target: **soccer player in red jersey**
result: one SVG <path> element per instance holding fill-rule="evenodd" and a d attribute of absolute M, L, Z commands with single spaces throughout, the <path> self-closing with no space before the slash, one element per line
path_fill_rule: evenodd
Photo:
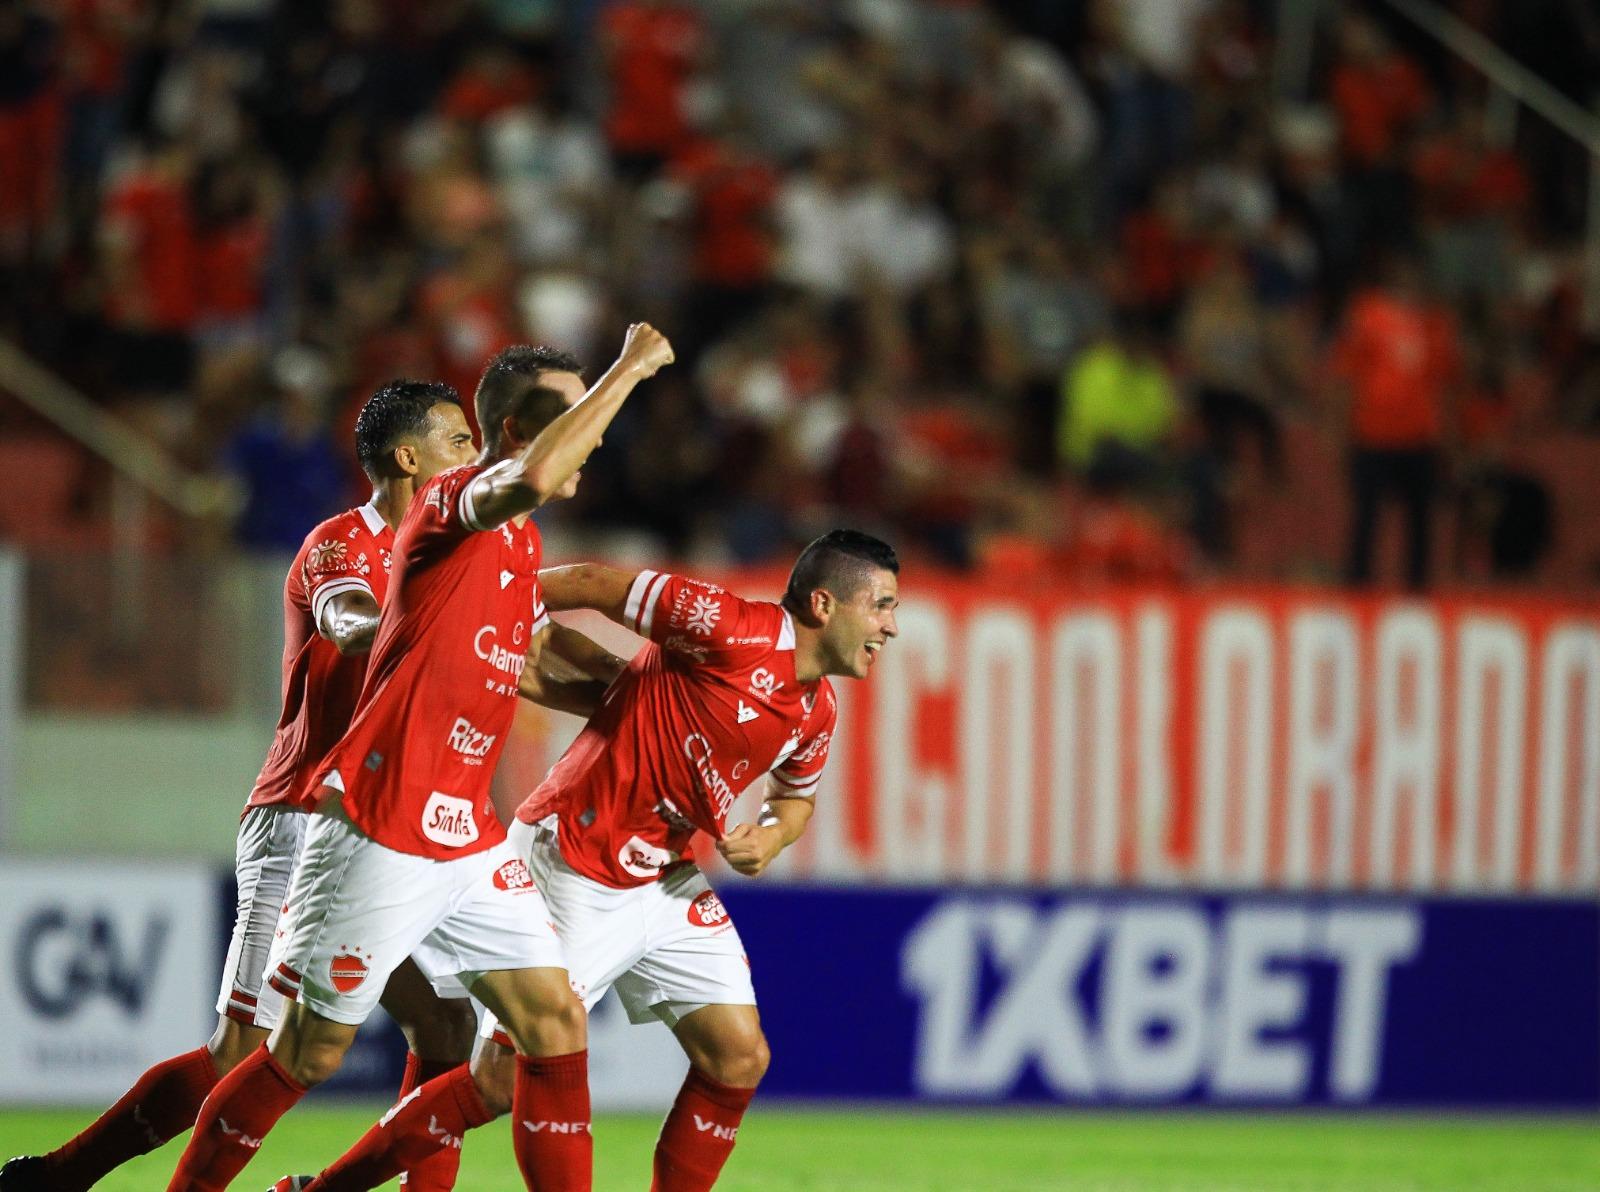
<path fill-rule="evenodd" d="M 528 515 L 545 501 L 574 492 L 579 469 L 635 386 L 673 358 L 669 343 L 651 327 L 635 324 L 616 362 L 585 395 L 575 362 L 547 349 L 509 349 L 490 364 L 474 398 L 485 447 L 479 463 L 442 473 L 418 492 L 395 537 L 394 574 L 350 730 L 316 768 L 317 799 L 290 894 L 291 924 L 268 960 L 268 983 L 292 1002 L 268 1042 L 239 1064 L 208 1096 L 168 1189 L 172 1192 L 224 1189 L 251 1158 L 267 1131 L 308 1089 L 334 1073 L 390 974 L 409 955 L 434 984 L 464 987 L 494 1012 L 516 1044 L 514 1099 L 520 1118 L 549 1124 L 550 1129 L 516 1137 L 516 1160 L 530 1189 L 588 1190 L 591 1170 L 585 1015 L 569 984 L 564 955 L 523 856 L 508 842 L 490 801 L 489 782 L 512 719 L 526 660 L 550 633 L 539 590 L 540 538 Z M 433 1118 L 430 1153 L 459 1147 L 463 1131 L 488 1116 L 470 1081 L 446 1077 L 451 1101 Z"/>
<path fill-rule="evenodd" d="M 382 387 L 365 402 L 356 425 L 357 457 L 374 485 L 371 501 L 321 523 L 305 538 L 284 584 L 283 707 L 273 742 L 242 815 L 236 845 L 237 913 L 217 1004 L 219 1027 L 206 1045 L 156 1065 L 93 1124 L 52 1153 L 12 1160 L 0 1173 L 0 1189 L 11 1192 L 86 1190 L 118 1166 L 163 1144 L 192 1125 L 203 1100 L 217 1081 L 264 1041 L 281 1016 L 282 998 L 264 984 L 266 962 L 307 822 L 307 805 L 297 797 L 313 777 L 311 771 L 347 728 L 358 697 L 388 581 L 394 530 L 417 488 L 439 473 L 471 460 L 475 447 L 457 395 L 445 384 L 400 380 Z M 469 1056 L 477 1019 L 466 1001 L 441 1002 L 408 964 L 387 989 L 383 1004 L 404 1028 L 410 1047 L 403 1093 Z M 446 1172 L 412 1173 L 415 1191 L 450 1188 L 455 1166 L 445 1157 Z"/>
<path fill-rule="evenodd" d="M 591 1008 L 613 984 L 634 1022 L 663 1021 L 673 1030 L 692 1063 L 657 1142 L 652 1187 L 658 1192 L 703 1192 L 716 1182 L 769 1058 L 744 949 L 727 913 L 689 853 L 692 835 L 704 830 L 735 871 L 756 876 L 805 831 L 833 731 L 836 701 L 826 675 L 867 676 L 880 649 L 897 634 L 898 562 L 890 546 L 861 533 L 837 530 L 811 543 L 795 563 L 781 604 L 747 601 L 716 586 L 648 570 L 634 574 L 592 565 L 556 568 L 540 574 L 549 608 L 596 608 L 651 641 L 610 685 L 589 724 L 519 811 L 512 829 L 561 935 L 575 993 Z M 437 1120 L 466 1087 L 499 1113 L 514 1101 L 512 1043 L 489 1018 L 470 1081 L 465 1070 L 421 1086 L 316 1180 L 288 1176 L 276 1186 L 284 1192 L 352 1192 L 377 1186 L 386 1174 L 434 1146 Z M 765 801 L 755 823 L 726 828 L 735 796 L 766 772 Z M 549 1128 L 549 1122 L 517 1112 L 513 1129 L 518 1138 Z"/>

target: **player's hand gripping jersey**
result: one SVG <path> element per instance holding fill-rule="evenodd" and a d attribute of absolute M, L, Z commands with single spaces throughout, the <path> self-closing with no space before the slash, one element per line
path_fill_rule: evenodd
<path fill-rule="evenodd" d="M 469 483 L 485 469 L 475 464 L 441 473 L 416 493 L 396 536 L 392 588 L 372 650 L 366 682 L 350 729 L 316 772 L 321 781 L 344 790 L 343 810 L 365 835 L 397 851 L 438 859 L 467 855 L 497 844 L 505 835 L 490 801 L 490 780 L 514 715 L 520 675 L 530 639 L 546 622 L 537 576 L 541 555 L 540 537 L 533 520 L 482 530 L 472 508 Z"/>
<path fill-rule="evenodd" d="M 698 828 L 720 839 L 734 798 L 768 770 L 797 796 L 812 794 L 824 768 L 836 713 L 834 693 L 825 679 L 802 686 L 795 677 L 793 623 L 777 604 L 747 601 L 716 586 L 646 570 L 633 581 L 626 607 L 626 623 L 651 641 L 607 691 L 602 707 L 517 814 L 530 824 L 558 812 L 560 853 L 577 872 L 612 887 L 632 887 L 656 880 L 667 866 L 689 857 L 689 842 Z"/>
<path fill-rule="evenodd" d="M 321 522 L 305 539 L 287 576 L 284 588 L 285 647 L 283 656 L 282 711 L 272 744 L 246 807 L 288 804 L 303 808 L 320 763 L 350 725 L 369 663 L 367 654 L 344 656 L 317 629 L 327 601 L 343 593 L 366 592 L 382 607 L 389 581 L 394 533 L 370 503 Z"/>

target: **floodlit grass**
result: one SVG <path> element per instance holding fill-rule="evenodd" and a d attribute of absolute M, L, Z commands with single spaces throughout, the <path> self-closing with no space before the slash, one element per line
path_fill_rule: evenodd
<path fill-rule="evenodd" d="M 758 1104 L 748 1117 L 718 1192 L 1355 1192 L 1595 1192 L 1600 1186 L 1600 1123 L 1587 1120 L 1172 1116 L 860 1111 L 803 1112 Z M 282 1174 L 315 1170 L 359 1136 L 382 1109 L 302 1106 L 282 1122 L 234 1188 L 258 1192 Z M 646 1192 L 657 1120 L 638 1116 L 605 1116 L 596 1121 L 596 1192 Z M 512 1159 L 505 1121 L 469 1135 L 457 1188 L 462 1192 L 511 1192 L 522 1187 Z M 49 1149 L 90 1119 L 86 1112 L 0 1111 L 0 1157 Z M 132 1163 L 96 1186 L 105 1192 L 149 1192 L 163 1188 L 180 1152 L 181 1141 Z"/>

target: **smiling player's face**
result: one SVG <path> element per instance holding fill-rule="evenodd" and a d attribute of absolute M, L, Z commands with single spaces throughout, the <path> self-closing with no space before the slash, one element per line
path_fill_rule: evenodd
<path fill-rule="evenodd" d="M 470 428 L 461 407 L 453 402 L 440 402 L 429 410 L 427 431 L 414 445 L 414 459 L 417 467 L 414 481 L 418 488 L 440 472 L 474 461 L 477 450 Z"/>
<path fill-rule="evenodd" d="M 836 600 L 823 632 L 830 664 L 829 673 L 865 678 L 873 665 L 878 653 L 898 632 L 895 610 L 898 604 L 897 576 L 889 570 L 880 569 L 872 572 L 870 579 L 846 598 Z"/>

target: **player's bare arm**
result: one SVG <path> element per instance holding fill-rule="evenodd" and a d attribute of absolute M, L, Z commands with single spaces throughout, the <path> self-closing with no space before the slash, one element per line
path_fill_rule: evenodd
<path fill-rule="evenodd" d="M 581 563 L 540 570 L 540 587 L 547 609 L 561 611 L 582 608 L 592 609 L 621 624 L 625 624 L 627 596 L 639 573 L 592 563 Z"/>
<path fill-rule="evenodd" d="M 793 795 L 778 781 L 769 777 L 762 807 L 755 823 L 739 824 L 717 843 L 718 851 L 735 871 L 746 876 L 756 876 L 766 869 L 779 854 L 803 835 L 815 809 L 812 798 Z"/>
<path fill-rule="evenodd" d="M 375 638 L 380 616 L 380 606 L 370 593 L 363 591 L 350 591 L 335 595 L 327 600 L 317 626 L 318 632 L 338 650 L 341 656 L 360 655 L 369 651 Z"/>
<path fill-rule="evenodd" d="M 487 469 L 473 481 L 469 491 L 476 521 L 491 529 L 517 516 L 530 512 L 551 498 L 580 469 L 636 385 L 675 359 L 669 340 L 647 324 L 630 325 L 621 354 L 582 399 L 552 421 L 522 450 Z"/>
<path fill-rule="evenodd" d="M 627 663 L 576 631 L 553 622 L 534 634 L 519 681 L 519 696 L 541 706 L 589 718 L 599 706 L 606 689 Z"/>

